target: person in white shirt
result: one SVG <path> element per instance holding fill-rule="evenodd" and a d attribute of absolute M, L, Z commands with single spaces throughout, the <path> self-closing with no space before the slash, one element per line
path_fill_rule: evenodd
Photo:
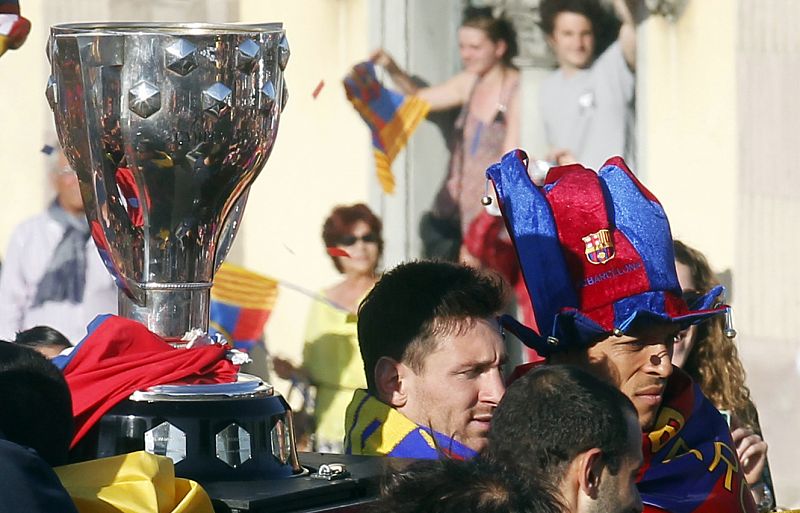
<path fill-rule="evenodd" d="M 57 196 L 44 212 L 22 222 L 12 233 L 0 273 L 0 339 L 13 340 L 17 332 L 40 325 L 49 326 L 61 332 L 75 345 L 86 335 L 86 327 L 96 315 L 106 313 L 117 314 L 117 290 L 110 275 L 106 270 L 92 239 L 85 216 L 77 178 L 61 153 L 51 156 L 53 163 L 50 172 L 50 178 Z"/>

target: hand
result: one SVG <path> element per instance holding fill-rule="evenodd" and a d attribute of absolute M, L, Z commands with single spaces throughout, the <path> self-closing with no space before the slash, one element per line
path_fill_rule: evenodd
<path fill-rule="evenodd" d="M 761 436 L 748 427 L 738 427 L 732 431 L 732 435 L 740 462 L 748 484 L 754 484 L 760 481 L 766 462 L 766 458 L 768 446 Z"/>
<path fill-rule="evenodd" d="M 391 55 L 381 48 L 376 50 L 370 55 L 369 60 L 375 64 L 384 68 L 391 73 L 393 70 L 397 69 L 397 65 Z"/>
<path fill-rule="evenodd" d="M 577 163 L 577 160 L 571 152 L 567 149 L 555 149 L 549 154 L 546 160 L 551 162 L 555 162 L 559 166 L 572 164 Z"/>
<path fill-rule="evenodd" d="M 290 361 L 277 357 L 272 357 L 273 368 L 276 375 L 281 378 L 286 380 L 290 380 L 293 376 L 297 374 L 298 370 Z"/>

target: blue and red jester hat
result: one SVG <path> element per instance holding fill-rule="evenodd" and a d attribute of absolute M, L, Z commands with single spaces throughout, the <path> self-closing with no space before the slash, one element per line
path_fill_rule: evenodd
<path fill-rule="evenodd" d="M 674 265 L 673 244 L 667 216 L 657 198 L 642 185 L 619 156 L 608 160 L 598 173 L 577 164 L 552 168 L 543 186 L 534 185 L 528 173 L 528 158 L 520 149 L 507 154 L 485 174 L 494 184 L 499 205 L 517 254 L 534 311 L 535 324 L 528 327 L 505 315 L 501 320 L 504 326 L 543 356 L 571 349 L 584 349 L 609 336 L 628 334 L 633 326 L 645 323 L 673 323 L 684 327 L 725 312 L 728 306 L 715 304 L 723 289 L 719 286 L 697 300 L 691 307 L 683 300 Z M 644 463 L 638 485 L 647 512 L 694 513 L 724 512 L 755 513 L 756 509 L 739 464 L 734 445 L 725 420 L 691 380 L 677 368 L 668 382 L 653 431 L 643 434 Z"/>
<path fill-rule="evenodd" d="M 18 0 L 0 0 L 0 57 L 9 49 L 17 49 L 23 44 L 29 33 L 31 26 L 29 21 L 20 15 L 20 9 Z"/>

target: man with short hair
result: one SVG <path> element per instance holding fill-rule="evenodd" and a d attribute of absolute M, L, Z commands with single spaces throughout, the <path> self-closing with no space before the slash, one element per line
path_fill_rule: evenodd
<path fill-rule="evenodd" d="M 727 311 L 728 306 L 716 304 L 723 287 L 716 288 L 689 305 L 683 300 L 674 265 L 673 244 L 667 217 L 657 198 L 638 181 L 621 158 L 612 158 L 596 173 L 577 164 L 551 169 L 543 186 L 534 186 L 527 173 L 527 156 L 517 149 L 487 170 L 496 188 L 498 200 L 515 247 L 535 312 L 535 326 L 526 327 L 507 317 L 503 324 L 552 363 L 572 363 L 615 385 L 633 402 L 639 416 L 645 461 L 638 487 L 647 511 L 692 512 L 706 511 L 751 512 L 756 511 L 726 422 L 687 375 L 671 365 L 674 337 L 682 328 Z"/>
<path fill-rule="evenodd" d="M 635 156 L 635 84 L 636 38 L 633 12 L 637 0 L 613 0 L 614 8 L 621 24 L 605 23 L 619 28 L 614 42 L 599 54 L 599 32 L 609 14 L 602 8 L 599 0 L 544 0 L 540 6 L 541 26 L 558 63 L 558 68 L 543 81 L 540 91 L 540 109 L 544 135 L 551 152 L 547 159 L 559 164 L 582 162 L 596 169 L 610 156 L 620 155 L 632 162 Z"/>
<path fill-rule="evenodd" d="M 492 461 L 503 462 L 514 474 L 528 476 L 531 482 L 541 481 L 558 491 L 565 513 L 636 513 L 642 511 L 642 503 L 636 487 L 637 474 L 642 462 L 641 433 L 635 408 L 629 399 L 616 388 L 576 367 L 560 365 L 547 365 L 531 371 L 512 384 L 495 412 L 487 448 L 481 457 Z"/>
<path fill-rule="evenodd" d="M 505 304 L 505 293 L 501 280 L 466 266 L 442 262 L 420 262 L 404 263 L 384 275 L 360 306 L 358 322 L 359 346 L 364 363 L 368 390 L 357 390 L 346 412 L 345 433 L 345 452 L 349 454 L 376 455 L 433 459 L 445 454 L 460 459 L 469 459 L 484 447 L 493 413 L 505 390 L 500 368 L 506 359 L 502 334 L 495 318 Z"/>

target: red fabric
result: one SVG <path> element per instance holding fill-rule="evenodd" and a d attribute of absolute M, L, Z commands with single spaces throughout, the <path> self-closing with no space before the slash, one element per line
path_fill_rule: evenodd
<path fill-rule="evenodd" d="M 132 223 L 135 227 L 143 227 L 144 223 L 142 205 L 142 198 L 132 172 L 128 167 L 118 167 L 116 173 L 117 185 L 127 201 L 127 211 Z M 134 206 L 131 200 L 134 200 L 138 203 Z"/>
<path fill-rule="evenodd" d="M 337 247 L 329 247 L 325 249 L 329 255 L 333 257 L 350 257 L 349 253 L 345 250 Z"/>
<path fill-rule="evenodd" d="M 580 166 L 568 166 L 564 169 L 559 169 L 561 179 L 547 194 L 547 199 L 551 206 L 559 237 L 575 289 L 579 291 L 579 310 L 609 331 L 614 327 L 613 309 L 610 317 L 606 307 L 612 306 L 617 300 L 650 290 L 650 284 L 642 259 L 626 236 L 610 225 L 605 195 L 601 182 L 595 173 Z M 614 246 L 614 256 L 603 265 L 592 263 L 587 256 L 587 245 L 583 239 L 603 230 L 609 230 Z M 610 279 L 595 279 L 616 271 L 621 271 Z M 559 178 L 551 178 L 548 174 L 548 181 Z"/>
<path fill-rule="evenodd" d="M 271 313 L 271 310 L 258 309 L 254 308 L 242 308 L 239 315 L 234 331 L 231 333 L 231 337 L 234 341 L 243 340 L 258 340 L 263 337 L 264 327 Z"/>
<path fill-rule="evenodd" d="M 538 329 L 535 319 L 533 308 L 521 271 L 513 243 L 507 233 L 502 217 L 493 216 L 482 210 L 471 223 L 464 237 L 463 242 L 469 253 L 477 258 L 483 265 L 500 273 L 513 288 L 522 316 L 522 322 L 527 326 Z M 528 361 L 535 362 L 545 360 L 534 349 L 526 347 Z"/>
<path fill-rule="evenodd" d="M 217 345 L 186 349 L 175 349 L 140 323 L 116 316 L 109 316 L 87 336 L 75 350 L 64 370 L 64 375 L 71 391 L 76 431 L 71 446 L 75 445 L 104 414 L 135 391 L 162 384 L 189 384 L 233 382 L 236 378 L 238 368 L 226 359 L 226 348 Z"/>

